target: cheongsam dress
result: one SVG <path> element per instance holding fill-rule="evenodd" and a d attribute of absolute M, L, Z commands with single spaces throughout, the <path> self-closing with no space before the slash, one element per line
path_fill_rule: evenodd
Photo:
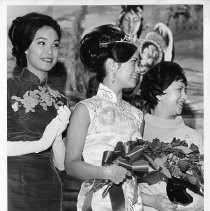
<path fill-rule="evenodd" d="M 40 82 L 38 77 L 26 69 L 24 69 L 21 75 L 12 78 L 8 78 L 7 83 L 7 135 L 8 141 L 37 141 L 41 138 L 46 127 L 57 114 L 57 110 L 59 106 L 66 104 L 66 99 L 64 95 L 53 89 L 47 86 L 46 81 Z M 57 211 L 61 210 L 61 182 L 52 160 L 51 151 L 51 146 L 50 148 L 39 153 L 33 153 L 20 156 L 14 156 L 8 157 L 8 211 Z"/>
<path fill-rule="evenodd" d="M 141 138 L 140 129 L 142 122 L 143 116 L 142 112 L 133 106 L 122 100 L 121 96 L 117 97 L 115 93 L 107 87 L 102 84 L 100 84 L 96 95 L 91 98 L 84 100 L 80 102 L 86 106 L 89 112 L 90 119 L 90 123 L 87 134 L 82 155 L 83 155 L 84 161 L 90 164 L 97 166 L 101 166 L 103 152 L 107 150 L 114 150 L 114 148 L 119 141 L 124 142 L 124 143 L 131 140 L 136 140 L 136 138 Z M 136 210 L 141 211 L 142 203 L 140 196 L 138 196 L 138 200 L 136 204 L 132 205 L 134 182 L 132 179 L 127 179 L 122 186 L 124 196 L 125 208 L 126 211 L 131 210 Z M 93 211 L 109 211 L 113 210 L 109 192 L 105 198 L 102 198 L 102 194 L 105 188 L 105 186 L 93 194 L 91 203 L 91 207 Z M 86 197 L 85 195 L 90 188 L 85 186 L 83 182 L 78 196 L 78 200 L 77 207 L 78 211 L 85 210 L 84 205 Z"/>

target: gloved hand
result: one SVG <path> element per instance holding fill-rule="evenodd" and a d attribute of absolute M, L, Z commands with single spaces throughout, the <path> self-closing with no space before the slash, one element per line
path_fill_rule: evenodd
<path fill-rule="evenodd" d="M 67 126 L 68 125 L 71 113 L 70 109 L 65 105 L 64 106 L 60 106 L 57 112 L 57 116 L 56 117 L 61 123 L 61 125 L 57 132 L 57 136 L 61 135 L 63 133 Z"/>
<path fill-rule="evenodd" d="M 57 137 L 56 136 L 55 140 L 52 145 L 52 155 L 54 164 L 57 169 L 61 171 L 65 170 L 64 159 L 65 161 L 65 147 L 64 142 L 61 135 Z"/>

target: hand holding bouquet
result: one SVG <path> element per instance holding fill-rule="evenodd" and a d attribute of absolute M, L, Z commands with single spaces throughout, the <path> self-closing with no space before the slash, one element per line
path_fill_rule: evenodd
<path fill-rule="evenodd" d="M 161 172 L 167 177 L 167 192 L 169 199 L 173 202 L 178 203 L 184 205 L 190 204 L 192 201 L 192 197 L 186 192 L 186 188 L 187 188 L 196 193 L 203 196 L 204 190 L 204 179 L 203 170 L 202 166 L 200 162 L 203 158 L 200 155 L 198 147 L 192 143 L 188 148 L 188 144 L 184 141 L 174 138 L 171 143 L 165 143 L 161 142 L 157 139 L 154 139 L 151 144 L 145 149 L 145 153 L 152 158 L 157 165 L 162 168 Z M 148 144 L 145 142 L 146 146 Z M 144 176 L 147 177 L 147 175 Z"/>
<path fill-rule="evenodd" d="M 165 175 L 167 186 L 167 192 L 169 199 L 173 202 L 186 205 L 192 202 L 192 198 L 186 191 L 187 188 L 198 194 L 203 195 L 204 191 L 204 181 L 202 165 L 200 164 L 201 158 L 198 147 L 192 143 L 188 148 L 188 144 L 184 141 L 174 138 L 171 143 L 166 143 L 162 142 L 158 139 L 153 139 L 152 142 L 146 141 L 139 139 L 125 143 L 119 142 L 118 143 L 113 151 L 105 151 L 103 155 L 102 165 L 112 165 L 113 163 L 122 166 L 131 172 L 134 177 L 138 178 L 139 183 L 145 179 L 148 181 L 154 175 L 161 173 Z M 113 184 L 110 180 L 94 180 L 92 188 L 89 190 L 95 192 L 107 184 L 107 187 L 102 194 L 104 198 Z"/>

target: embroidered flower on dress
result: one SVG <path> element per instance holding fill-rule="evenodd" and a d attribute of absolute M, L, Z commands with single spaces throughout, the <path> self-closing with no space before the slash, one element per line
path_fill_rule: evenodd
<path fill-rule="evenodd" d="M 114 125 L 116 124 L 117 116 L 117 112 L 115 108 L 111 107 L 106 107 L 106 109 L 105 107 L 101 113 L 100 112 L 99 118 L 99 122 L 103 125 Z"/>
<path fill-rule="evenodd" d="M 65 104 L 61 101 L 56 102 L 57 100 L 57 98 L 66 97 L 57 91 L 53 90 L 52 89 L 48 87 L 44 87 L 38 86 L 39 90 L 27 91 L 26 92 L 23 96 L 23 98 L 15 96 L 12 96 L 11 98 L 14 102 L 12 105 L 12 107 L 15 112 L 19 110 L 19 108 L 22 104 L 23 107 L 25 107 L 25 112 L 27 113 L 31 111 L 31 112 L 35 112 L 35 108 L 37 105 L 41 105 L 45 111 L 46 110 L 48 106 L 54 106 L 57 110 L 59 106 L 63 105 Z M 19 101 L 21 105 L 18 104 Z"/>
<path fill-rule="evenodd" d="M 15 112 L 19 110 L 19 107 L 18 102 L 14 102 L 16 103 L 12 104 L 12 108 Z"/>

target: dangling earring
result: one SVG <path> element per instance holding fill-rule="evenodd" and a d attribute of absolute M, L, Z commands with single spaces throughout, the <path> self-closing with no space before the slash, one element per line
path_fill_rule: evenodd
<path fill-rule="evenodd" d="M 162 96 L 158 95 L 157 98 L 160 102 L 161 101 L 163 96 L 161 95 Z"/>
<path fill-rule="evenodd" d="M 112 82 L 114 85 L 115 81 L 114 76 L 112 79 Z"/>
<path fill-rule="evenodd" d="M 116 76 L 114 71 L 112 70 L 113 71 L 112 74 L 112 83 L 115 84 L 116 80 L 115 81 L 115 76 Z"/>

